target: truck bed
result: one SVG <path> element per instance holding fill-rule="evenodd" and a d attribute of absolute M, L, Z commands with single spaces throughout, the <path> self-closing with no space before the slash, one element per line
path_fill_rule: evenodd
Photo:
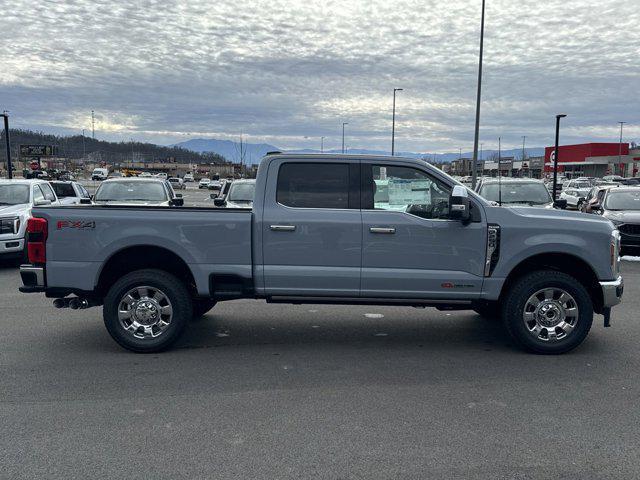
<path fill-rule="evenodd" d="M 45 218 L 48 222 L 47 261 L 47 286 L 51 288 L 62 287 L 83 290 L 92 290 L 97 284 L 101 269 L 114 254 L 131 247 L 159 247 L 179 256 L 191 269 L 199 295 L 208 295 L 211 274 L 224 274 L 235 275 L 248 279 L 252 279 L 252 255 L 251 251 L 252 221 L 252 211 L 243 209 L 211 209 L 182 207 L 176 208 L 137 206 L 93 206 L 40 207 L 33 210 L 34 216 Z"/>

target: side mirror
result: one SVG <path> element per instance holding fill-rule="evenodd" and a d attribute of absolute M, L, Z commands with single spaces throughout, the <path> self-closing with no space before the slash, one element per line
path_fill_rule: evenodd
<path fill-rule="evenodd" d="M 183 198 L 179 198 L 175 197 L 177 198 L 172 199 L 170 203 L 173 206 L 178 206 L 180 207 L 184 205 L 184 200 Z"/>
<path fill-rule="evenodd" d="M 214 198 L 214 205 L 217 207 L 221 207 L 225 206 L 226 203 L 224 199 L 222 198 Z"/>
<path fill-rule="evenodd" d="M 468 222 L 470 218 L 470 204 L 466 187 L 455 185 L 453 188 L 449 201 L 449 217 L 455 220 L 459 220 L 464 223 Z"/>
<path fill-rule="evenodd" d="M 565 199 L 558 199 L 553 202 L 554 208 L 562 209 L 566 209 L 567 205 L 567 200 Z"/>
<path fill-rule="evenodd" d="M 91 199 L 89 198 L 81 198 L 80 200 L 80 204 L 84 205 L 88 205 L 92 204 Z"/>
<path fill-rule="evenodd" d="M 51 205 L 52 202 L 49 200 L 43 199 L 45 200 L 39 200 L 34 202 L 34 206 L 47 206 Z"/>

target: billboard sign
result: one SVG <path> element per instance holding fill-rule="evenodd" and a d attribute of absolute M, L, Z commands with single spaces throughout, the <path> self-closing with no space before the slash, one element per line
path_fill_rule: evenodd
<path fill-rule="evenodd" d="M 53 156 L 57 155 L 58 146 L 50 145 L 20 145 L 19 149 L 21 157 L 44 157 Z"/>

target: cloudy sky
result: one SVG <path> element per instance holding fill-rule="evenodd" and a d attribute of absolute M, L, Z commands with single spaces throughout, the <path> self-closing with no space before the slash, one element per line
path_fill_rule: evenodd
<path fill-rule="evenodd" d="M 91 128 L 90 111 L 95 111 L 97 138 L 150 141 L 165 144 L 198 137 L 233 139 L 243 132 L 253 142 L 265 141 L 283 148 L 318 147 L 322 135 L 327 147 L 339 146 L 342 121 L 347 122 L 347 143 L 350 147 L 389 149 L 393 87 L 404 88 L 397 100 L 397 150 L 441 152 L 472 149 L 481 0 L 407 0 L 317 1 L 313 0 L 121 1 L 66 1 L 2 0 L 1 30 L 4 44 L 0 51 L 0 109 L 10 110 L 12 126 L 67 133 Z M 487 0 L 481 139 L 487 149 L 495 146 L 500 135 L 506 148 L 520 145 L 525 134 L 529 146 L 545 146 L 553 142 L 554 114 L 565 113 L 562 142 L 617 141 L 617 121 L 626 120 L 625 140 L 640 140 L 640 7 L 630 0 Z"/>

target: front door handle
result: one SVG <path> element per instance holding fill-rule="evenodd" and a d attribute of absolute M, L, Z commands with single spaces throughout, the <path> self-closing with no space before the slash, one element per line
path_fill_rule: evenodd
<path fill-rule="evenodd" d="M 395 228 L 391 227 L 370 227 L 369 230 L 371 233 L 384 234 L 394 234 L 395 232 Z"/>
<path fill-rule="evenodd" d="M 270 228 L 273 231 L 295 231 L 296 228 L 295 225 L 271 225 Z"/>

